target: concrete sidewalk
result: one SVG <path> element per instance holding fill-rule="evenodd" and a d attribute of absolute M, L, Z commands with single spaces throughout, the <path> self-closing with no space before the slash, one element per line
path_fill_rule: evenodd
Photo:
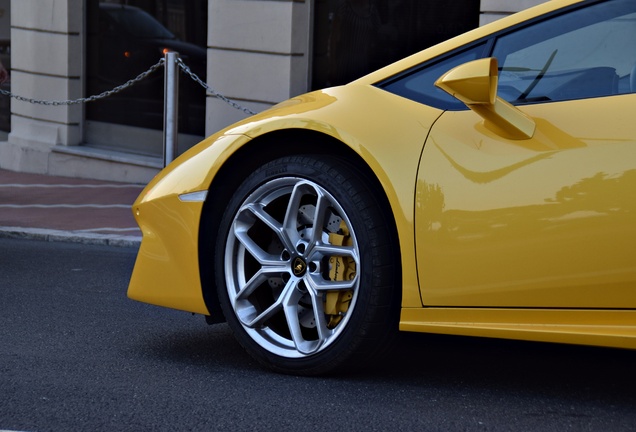
<path fill-rule="evenodd" d="M 144 187 L 140 184 L 130 184 L 22 173 L 14 172 L 0 169 L 0 237 L 36 238 L 51 241 L 68 241 L 84 243 L 134 247 L 140 245 L 141 233 L 132 215 L 131 206 Z"/>

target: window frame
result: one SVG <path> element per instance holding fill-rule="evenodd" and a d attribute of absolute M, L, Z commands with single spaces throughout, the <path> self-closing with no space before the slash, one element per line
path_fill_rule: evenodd
<path fill-rule="evenodd" d="M 374 86 L 389 92 L 413 101 L 447 111 L 461 111 L 469 109 L 463 103 L 455 104 L 432 104 L 424 103 L 419 100 L 396 93 L 386 89 L 386 87 L 399 81 L 407 78 L 454 56 L 471 49 L 481 44 L 484 44 L 484 49 L 481 58 L 492 57 L 497 40 L 509 34 L 520 31 L 536 24 L 547 21 L 570 12 L 612 0 L 583 0 L 582 2 L 568 6 L 525 21 L 470 42 L 445 53 L 437 56 L 375 83 Z M 548 101 L 540 101 L 538 102 L 528 102 L 518 103 L 510 102 L 516 106 L 550 102 Z"/>
<path fill-rule="evenodd" d="M 584 31 L 592 26 L 598 25 L 623 16 L 619 15 L 605 14 L 599 19 L 594 18 L 594 11 L 588 11 L 587 16 L 578 16 L 585 19 L 581 23 L 576 21 L 576 17 L 571 17 L 571 13 L 583 12 L 588 8 L 592 8 L 600 4 L 612 2 L 610 0 L 590 2 L 574 10 L 568 8 L 568 19 L 559 26 L 554 25 L 550 26 L 549 22 L 564 16 L 564 14 L 548 17 L 525 27 L 515 29 L 499 35 L 494 39 L 490 56 L 496 57 L 499 62 L 499 87 L 497 95 L 513 105 L 518 106 L 530 105 L 538 103 L 552 103 L 601 97 L 608 97 L 631 93 L 632 92 L 621 92 L 619 86 L 612 90 L 607 91 L 608 84 L 618 86 L 620 77 L 614 73 L 615 69 L 612 65 L 599 65 L 588 67 L 584 69 L 559 69 L 550 71 L 548 67 L 554 58 L 558 57 L 557 48 L 552 52 L 552 56 L 547 56 L 544 70 L 533 69 L 537 72 L 534 76 L 530 75 L 526 79 L 510 80 L 512 84 L 527 81 L 527 88 L 514 99 L 503 96 L 501 90 L 502 80 L 501 76 L 506 66 L 505 59 L 524 50 L 530 50 L 538 45 L 564 37 L 567 39 L 573 32 Z M 548 93 L 531 95 L 537 83 L 545 85 L 544 77 L 555 80 L 559 77 L 571 77 L 570 82 L 564 81 L 559 84 L 557 80 L 552 82 L 553 87 Z M 595 81 L 601 84 L 592 88 L 583 85 L 579 90 L 575 87 L 567 87 L 578 79 L 584 81 L 588 75 L 587 81 Z M 530 35 L 523 35 L 524 30 L 544 24 L 548 24 L 544 30 L 550 30 L 543 33 L 544 37 L 536 38 L 537 30 L 532 30 Z M 504 57 L 498 53 L 499 43 L 502 43 Z M 609 75 L 615 75 L 613 83 L 608 82 Z M 512 48 L 506 51 L 506 43 L 511 44 Z M 526 44 L 520 41 L 533 40 Z M 609 11 L 604 8 L 601 13 Z M 553 99 L 547 96 L 558 96 Z M 510 40 L 504 41 L 509 36 Z"/>

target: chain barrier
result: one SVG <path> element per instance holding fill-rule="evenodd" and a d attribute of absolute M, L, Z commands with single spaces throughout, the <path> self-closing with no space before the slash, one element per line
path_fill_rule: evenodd
<path fill-rule="evenodd" d="M 88 97 L 71 100 L 40 100 L 16 95 L 6 90 L 0 90 L 0 94 L 5 95 L 20 101 L 36 104 L 51 106 L 73 105 L 83 103 L 87 103 L 108 97 L 114 94 L 118 93 L 144 79 L 164 64 L 165 60 L 163 57 L 159 62 L 152 66 L 146 71 L 140 74 L 136 77 L 123 84 L 116 87 L 111 90 L 103 92 L 99 94 Z"/>
<path fill-rule="evenodd" d="M 202 80 L 195 74 L 191 71 L 189 67 L 184 63 L 182 59 L 178 57 L 177 59 L 177 63 L 182 70 L 192 79 L 206 89 L 206 91 L 220 99 L 236 109 L 241 110 L 245 113 L 253 116 L 256 112 L 242 106 L 219 93 Z"/>
<path fill-rule="evenodd" d="M 73 105 L 91 102 L 106 98 L 112 95 L 120 92 L 134 85 L 147 77 L 161 67 L 165 65 L 165 58 L 161 58 L 158 62 L 134 78 L 121 85 L 115 87 L 111 90 L 105 91 L 97 95 L 70 100 L 42 100 L 25 97 L 13 94 L 9 91 L 0 89 L 0 94 L 13 98 L 20 101 L 36 104 L 50 106 L 58 106 Z M 192 79 L 199 84 L 210 93 L 237 109 L 241 110 L 247 114 L 252 115 L 256 114 L 255 112 L 242 106 L 219 93 L 204 82 L 195 74 L 191 70 L 180 58 L 177 58 L 177 62 L 180 68 Z"/>

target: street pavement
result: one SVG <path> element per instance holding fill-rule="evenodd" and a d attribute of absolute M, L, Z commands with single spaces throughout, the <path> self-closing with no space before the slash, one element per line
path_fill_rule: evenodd
<path fill-rule="evenodd" d="M 141 240 L 141 233 L 132 215 L 131 206 L 145 185 L 81 179 L 15 172 L 0 169 L 0 237 L 28 238 L 52 241 L 65 241 L 89 244 L 97 244 L 119 246 L 138 246 Z"/>

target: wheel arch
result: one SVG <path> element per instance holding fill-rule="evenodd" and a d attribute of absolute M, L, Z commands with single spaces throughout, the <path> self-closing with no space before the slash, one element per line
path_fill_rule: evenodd
<path fill-rule="evenodd" d="M 386 218 L 390 222 L 391 238 L 395 239 L 394 248 L 400 263 L 401 247 L 396 222 L 388 196 L 377 176 L 364 158 L 343 142 L 329 135 L 315 131 L 300 129 L 285 129 L 271 132 L 253 139 L 239 149 L 228 158 L 215 176 L 210 186 L 207 198 L 202 208 L 199 236 L 199 265 L 202 291 L 206 305 L 211 315 L 207 319 L 209 323 L 223 322 L 225 319 L 220 308 L 214 280 L 214 250 L 219 222 L 233 192 L 246 177 L 258 167 L 270 161 L 284 156 L 313 154 L 334 156 L 346 161 L 359 171 L 378 193 L 377 198 L 386 213 Z M 395 287 L 401 287 L 401 271 L 396 275 Z M 401 297 L 401 292 L 396 294 Z"/>

